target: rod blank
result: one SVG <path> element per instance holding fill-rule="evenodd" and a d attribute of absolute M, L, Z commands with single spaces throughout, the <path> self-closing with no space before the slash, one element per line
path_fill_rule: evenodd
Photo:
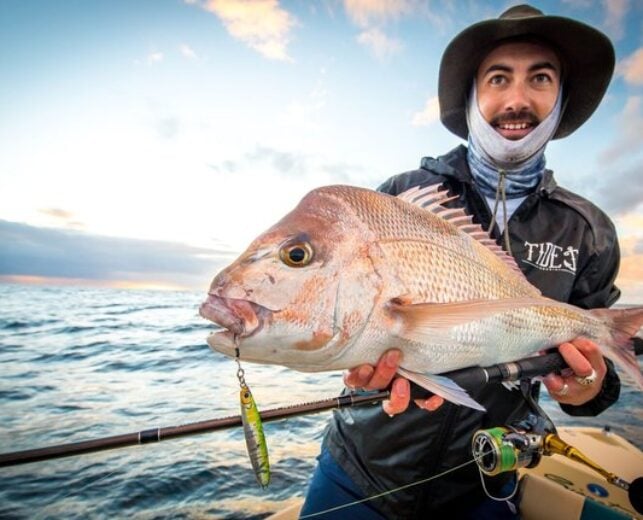
<path fill-rule="evenodd" d="M 224 429 L 241 426 L 242 422 L 239 415 L 191 423 L 185 425 L 148 429 L 133 433 L 100 438 L 92 440 L 8 453 L 0 454 L 0 467 L 4 467 L 47 460 L 142 444 L 154 443 L 164 440 L 186 436 L 213 432 Z M 382 391 L 377 393 L 360 395 L 349 394 L 329 399 L 279 408 L 265 410 L 260 413 L 263 422 L 269 422 L 301 415 L 316 413 L 328 410 L 374 403 L 387 399 L 391 394 L 387 391 Z"/>

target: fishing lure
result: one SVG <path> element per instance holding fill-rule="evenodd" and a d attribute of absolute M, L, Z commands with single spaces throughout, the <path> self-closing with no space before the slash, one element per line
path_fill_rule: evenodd
<path fill-rule="evenodd" d="M 264 434 L 262 423 L 258 409 L 251 392 L 247 385 L 242 383 L 240 393 L 241 415 L 248 455 L 254 470 L 257 481 L 263 488 L 267 487 L 270 481 L 270 468 L 267 445 Z"/>
<path fill-rule="evenodd" d="M 244 371 L 241 365 L 239 357 L 238 339 L 235 335 L 235 360 L 238 366 L 237 375 L 240 385 L 240 396 L 241 416 L 246 444 L 248 454 L 257 480 L 263 489 L 267 487 L 270 481 L 270 466 L 267 446 L 262 423 L 258 408 L 250 390 L 245 381 Z"/>

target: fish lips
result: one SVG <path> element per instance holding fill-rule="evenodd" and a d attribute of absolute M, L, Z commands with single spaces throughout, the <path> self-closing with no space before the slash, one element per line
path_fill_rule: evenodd
<path fill-rule="evenodd" d="M 210 293 L 207 299 L 201 305 L 199 309 L 199 313 L 203 318 L 207 319 L 224 328 L 238 338 L 244 338 L 252 336 L 261 330 L 267 318 L 272 315 L 272 311 L 254 302 L 247 300 L 223 297 L 216 294 Z"/>

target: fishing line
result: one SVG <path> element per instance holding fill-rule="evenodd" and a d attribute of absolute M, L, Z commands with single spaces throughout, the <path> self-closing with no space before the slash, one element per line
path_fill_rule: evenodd
<path fill-rule="evenodd" d="M 478 468 L 479 473 L 482 486 L 484 492 L 487 497 L 495 501 L 500 502 L 507 502 L 511 500 L 516 494 L 519 487 L 519 483 L 517 479 L 514 487 L 512 491 L 508 496 L 504 497 L 496 497 L 491 494 L 487 489 L 482 470 Z"/>
<path fill-rule="evenodd" d="M 320 511 L 300 516 L 300 519 L 310 518 L 339 510 L 362 503 L 394 493 L 398 491 L 413 487 L 445 476 L 479 460 L 493 451 L 491 450 L 475 457 L 470 460 L 436 475 L 411 483 L 368 497 Z"/>

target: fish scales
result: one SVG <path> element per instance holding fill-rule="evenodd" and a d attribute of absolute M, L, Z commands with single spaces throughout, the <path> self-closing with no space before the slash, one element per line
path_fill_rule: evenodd
<path fill-rule="evenodd" d="M 518 359 L 582 335 L 594 340 L 643 387 L 643 380 L 628 339 L 643 325 L 643 308 L 620 311 L 587 311 L 545 298 L 526 279 L 509 256 L 461 211 L 441 207 L 448 195 L 434 187 L 409 192 L 397 198 L 369 190 L 345 186 L 328 186 L 311 191 L 293 210 L 250 244 L 247 251 L 215 277 L 200 311 L 203 316 L 229 329 L 212 334 L 207 341 L 213 349 L 233 357 L 232 337 L 238 337 L 240 358 L 249 361 L 278 364 L 304 371 L 338 370 L 377 361 L 383 352 L 393 347 L 403 351 L 401 373 L 410 374 L 432 391 L 465 405 L 477 407 L 468 397 L 437 386 L 433 374 L 474 365 L 488 365 Z"/>
<path fill-rule="evenodd" d="M 349 196 L 346 201 L 354 207 L 358 218 L 363 219 L 378 238 L 382 248 L 388 251 L 390 259 L 407 259 L 413 261 L 408 270 L 409 278 L 414 278 L 437 268 L 441 270 L 431 277 L 435 280 L 434 291 L 437 298 L 446 298 L 442 301 L 453 301 L 447 297 L 452 288 L 449 274 L 459 274 L 474 268 L 480 274 L 475 278 L 467 277 L 467 284 L 476 295 L 471 297 L 489 296 L 489 291 L 497 291 L 493 296 L 500 297 L 509 295 L 511 290 L 520 294 L 533 295 L 540 293 L 525 280 L 511 275 L 492 252 L 445 220 L 434 214 L 417 207 L 405 203 L 395 198 L 384 199 L 373 192 L 364 197 Z M 470 282 L 477 280 L 481 282 L 476 286 Z M 505 274 L 504 279 L 498 276 L 498 272 Z"/>

